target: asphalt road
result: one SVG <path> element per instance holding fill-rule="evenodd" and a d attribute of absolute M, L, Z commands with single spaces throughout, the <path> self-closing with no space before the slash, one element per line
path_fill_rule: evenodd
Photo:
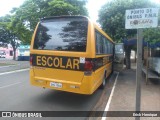
<path fill-rule="evenodd" d="M 4 74 L 0 74 L 0 111 L 91 111 L 98 103 L 100 99 L 102 99 L 104 92 L 103 90 L 99 89 L 92 95 L 83 95 L 59 91 L 48 89 L 44 89 L 37 87 L 31 86 L 29 83 L 29 70 L 25 70 L 20 72 Z M 42 120 L 47 119 L 45 120 L 50 120 L 50 119 L 54 120 L 61 119 L 63 120 L 65 118 L 56 117 L 58 118 L 42 118 Z M 76 120 L 79 119 L 79 120 L 88 119 L 84 117 L 83 118 L 77 117 Z M 75 118 L 71 118 L 67 117 L 65 119 L 71 120 L 71 119 L 75 120 Z M 108 97 L 109 95 L 110 90 L 106 93 Z M 108 87 L 109 90 L 112 87 Z M 19 118 L 13 118 L 15 120 Z M 5 118 L 0 118 L 0 119 L 4 119 Z M 33 120 L 36 118 L 32 118 Z M 113 80 L 112 83 L 114 82 Z"/>
<path fill-rule="evenodd" d="M 0 66 L 0 73 L 11 71 L 22 69 L 24 69 L 29 68 L 30 64 L 29 66 L 29 61 L 15 61 L 11 59 L 1 58 L 0 59 L 0 64 L 7 64 L 4 66 Z"/>

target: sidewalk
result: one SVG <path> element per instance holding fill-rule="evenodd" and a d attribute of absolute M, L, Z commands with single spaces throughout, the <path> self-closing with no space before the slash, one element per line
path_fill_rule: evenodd
<path fill-rule="evenodd" d="M 115 89 L 110 106 L 109 112 L 110 111 L 135 111 L 136 90 L 136 69 L 135 63 L 133 67 L 132 65 L 132 69 L 128 70 L 123 70 L 119 75 Z M 145 83 L 145 78 L 146 77 L 142 76 L 141 85 L 141 111 L 160 111 L 160 81 L 158 80 L 149 80 L 149 84 L 147 86 Z M 111 117 L 106 120 L 135 120 L 135 118 L 133 117 L 128 117 L 130 118 L 124 117 Z M 160 118 L 156 117 L 152 118 L 153 117 L 142 117 L 141 120 L 160 120 Z"/>

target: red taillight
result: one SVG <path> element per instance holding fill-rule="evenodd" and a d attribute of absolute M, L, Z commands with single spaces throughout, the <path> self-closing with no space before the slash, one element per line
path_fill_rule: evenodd
<path fill-rule="evenodd" d="M 30 55 L 30 64 L 32 67 L 33 61 L 33 56 Z"/>
<path fill-rule="evenodd" d="M 90 61 L 85 61 L 85 66 L 84 67 L 86 71 L 92 71 L 93 67 L 93 63 Z"/>
<path fill-rule="evenodd" d="M 84 74 L 87 75 L 91 75 L 93 70 L 94 65 L 92 61 L 85 61 L 84 70 L 85 68 Z"/>

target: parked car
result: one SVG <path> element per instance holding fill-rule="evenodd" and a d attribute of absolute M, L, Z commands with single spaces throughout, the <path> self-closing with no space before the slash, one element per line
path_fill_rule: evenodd
<path fill-rule="evenodd" d="M 0 53 L 0 58 L 5 58 L 6 56 L 6 54 L 4 53 Z"/>

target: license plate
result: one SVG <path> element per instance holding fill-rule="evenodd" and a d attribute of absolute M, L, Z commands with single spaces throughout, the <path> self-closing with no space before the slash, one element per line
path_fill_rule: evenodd
<path fill-rule="evenodd" d="M 62 88 L 62 83 L 50 82 L 50 86 L 53 87 L 58 88 Z"/>

